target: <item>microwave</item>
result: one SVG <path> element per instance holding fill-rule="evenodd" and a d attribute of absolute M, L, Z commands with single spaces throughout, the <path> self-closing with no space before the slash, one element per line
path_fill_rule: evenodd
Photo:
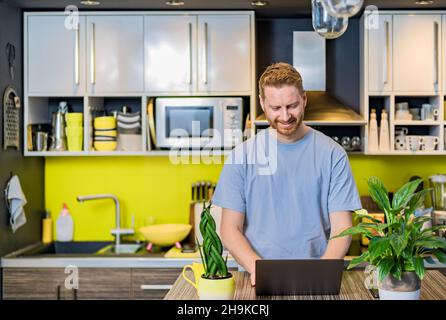
<path fill-rule="evenodd" d="M 192 149 L 222 149 L 231 148 L 243 141 L 243 135 L 242 130 L 243 102 L 242 98 L 238 97 L 164 97 L 155 99 L 156 139 L 157 148 Z"/>

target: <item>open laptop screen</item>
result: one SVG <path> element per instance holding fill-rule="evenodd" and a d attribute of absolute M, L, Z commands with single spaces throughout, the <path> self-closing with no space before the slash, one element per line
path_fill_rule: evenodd
<path fill-rule="evenodd" d="M 256 295 L 334 295 L 339 294 L 344 266 L 344 261 L 341 259 L 310 259 L 286 260 L 282 259 L 278 260 L 266 260 L 256 260 Z"/>

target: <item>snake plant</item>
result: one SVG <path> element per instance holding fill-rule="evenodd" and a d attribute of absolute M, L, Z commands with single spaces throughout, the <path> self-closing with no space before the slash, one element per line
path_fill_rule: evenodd
<path fill-rule="evenodd" d="M 203 210 L 201 214 L 199 229 L 203 238 L 203 241 L 202 245 L 197 241 L 205 272 L 204 277 L 212 279 L 225 278 L 229 276 L 227 265 L 227 255 L 225 260 L 222 255 L 223 251 L 223 245 L 216 231 L 216 224 L 211 214 L 210 210 L 212 205 L 210 202 L 207 208 L 204 202 L 203 205 Z"/>

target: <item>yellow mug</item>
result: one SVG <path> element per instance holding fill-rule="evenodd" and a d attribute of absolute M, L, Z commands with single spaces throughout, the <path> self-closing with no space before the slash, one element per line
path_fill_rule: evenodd
<path fill-rule="evenodd" d="M 235 283 L 234 278 L 231 274 L 229 277 L 221 279 L 211 279 L 203 278 L 204 270 L 203 264 L 194 262 L 192 265 L 188 265 L 184 266 L 182 275 L 186 281 L 190 283 L 197 291 L 198 296 L 200 300 L 229 300 L 233 299 L 234 294 L 235 290 Z M 195 282 L 191 281 L 186 275 L 186 270 L 190 268 L 194 274 Z"/>
<path fill-rule="evenodd" d="M 200 279 L 202 274 L 204 274 L 204 267 L 202 263 L 193 262 L 192 265 L 185 265 L 183 268 L 182 275 L 184 279 L 192 285 L 198 290 L 198 279 Z M 187 269 L 191 269 L 194 275 L 194 278 L 195 282 L 194 282 L 187 277 L 186 272 Z"/>

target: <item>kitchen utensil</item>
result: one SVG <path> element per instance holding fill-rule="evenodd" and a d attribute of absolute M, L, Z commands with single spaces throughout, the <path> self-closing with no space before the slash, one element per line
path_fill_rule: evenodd
<path fill-rule="evenodd" d="M 413 120 L 413 116 L 412 115 L 409 111 L 410 110 L 397 110 L 395 114 L 395 119 L 399 121 L 408 121 Z"/>
<path fill-rule="evenodd" d="M 97 131 L 97 129 L 102 130 L 111 130 L 116 129 L 116 119 L 112 116 L 104 116 L 102 117 L 96 117 L 94 120 L 94 127 Z"/>
<path fill-rule="evenodd" d="M 408 102 L 399 102 L 401 103 L 396 103 L 396 108 L 397 112 L 399 110 L 409 110 L 409 106 Z"/>
<path fill-rule="evenodd" d="M 102 136 L 113 137 L 117 137 L 117 130 L 95 130 L 94 135 L 97 136 Z"/>
<path fill-rule="evenodd" d="M 423 136 L 423 150 L 427 151 L 431 151 L 435 150 L 439 142 L 439 137 L 435 136 Z"/>
<path fill-rule="evenodd" d="M 420 113 L 420 108 L 410 108 L 409 111 L 412 115 L 412 119 L 415 120 L 421 120 Z"/>
<path fill-rule="evenodd" d="M 117 142 L 115 141 L 94 141 L 94 147 L 96 151 L 112 151 L 116 150 L 117 146 Z"/>
<path fill-rule="evenodd" d="M 351 141 L 350 137 L 345 136 L 341 138 L 341 145 L 346 151 L 350 151 L 351 149 Z"/>
<path fill-rule="evenodd" d="M 429 177 L 429 182 L 431 190 L 432 204 L 435 210 L 441 211 L 446 210 L 446 175 L 440 174 L 436 174 L 438 175 L 433 175 Z"/>
<path fill-rule="evenodd" d="M 68 150 L 71 151 L 82 151 L 83 147 L 82 148 L 83 138 L 83 127 L 81 126 L 76 127 L 74 126 L 68 126 L 66 127 L 66 131 Z"/>
<path fill-rule="evenodd" d="M 65 117 L 63 112 L 62 111 L 52 112 L 52 134 L 51 138 L 52 142 L 50 147 L 50 151 L 64 151 L 67 149 L 66 146 L 65 123 Z"/>
<path fill-rule="evenodd" d="M 185 280 L 191 284 L 196 288 L 197 288 L 198 284 L 198 280 L 204 273 L 204 267 L 203 263 L 200 263 L 194 262 L 190 265 L 185 265 L 183 268 L 182 275 Z M 193 282 L 187 277 L 186 273 L 187 269 L 190 269 L 193 273 L 194 277 L 194 281 Z"/>
<path fill-rule="evenodd" d="M 6 46 L 6 54 L 8 62 L 9 72 L 11 79 L 14 79 L 14 69 L 16 54 L 15 46 L 12 44 L 8 42 Z"/>
<path fill-rule="evenodd" d="M 396 129 L 395 136 L 395 149 L 398 150 L 407 150 L 406 140 L 406 136 L 408 133 L 408 129 L 404 127 L 397 130 Z"/>
<path fill-rule="evenodd" d="M 421 120 L 434 120 L 433 109 L 432 105 L 430 104 L 422 104 L 421 111 Z"/>
<path fill-rule="evenodd" d="M 354 136 L 353 138 L 352 136 L 351 143 L 351 149 L 352 151 L 356 151 L 361 150 L 361 138 L 358 136 Z"/>
<path fill-rule="evenodd" d="M 417 151 L 421 149 L 423 145 L 423 136 L 413 135 L 407 135 L 406 138 L 406 143 L 408 150 L 413 151 Z"/>
<path fill-rule="evenodd" d="M 71 126 L 82 127 L 83 125 L 83 113 L 66 113 L 65 116 L 65 118 L 67 126 Z"/>
<path fill-rule="evenodd" d="M 11 86 L 7 86 L 5 90 L 3 98 L 3 146 L 5 150 L 10 147 L 12 148 L 19 149 L 19 120 L 20 122 L 19 110 L 21 106 L 20 100 L 15 89 Z"/>
<path fill-rule="evenodd" d="M 141 134 L 126 134 L 120 133 L 117 140 L 118 142 L 118 150 L 127 151 L 141 151 L 142 149 L 142 138 Z"/>
<path fill-rule="evenodd" d="M 47 151 L 48 146 L 48 142 L 49 134 L 46 132 L 40 131 L 36 133 L 36 151 Z"/>
<path fill-rule="evenodd" d="M 171 246 L 180 242 L 185 239 L 191 230 L 192 226 L 189 224 L 159 224 L 157 225 L 152 225 L 143 227 L 139 229 L 139 231 L 147 241 L 154 245 L 157 245 L 162 247 Z"/>

